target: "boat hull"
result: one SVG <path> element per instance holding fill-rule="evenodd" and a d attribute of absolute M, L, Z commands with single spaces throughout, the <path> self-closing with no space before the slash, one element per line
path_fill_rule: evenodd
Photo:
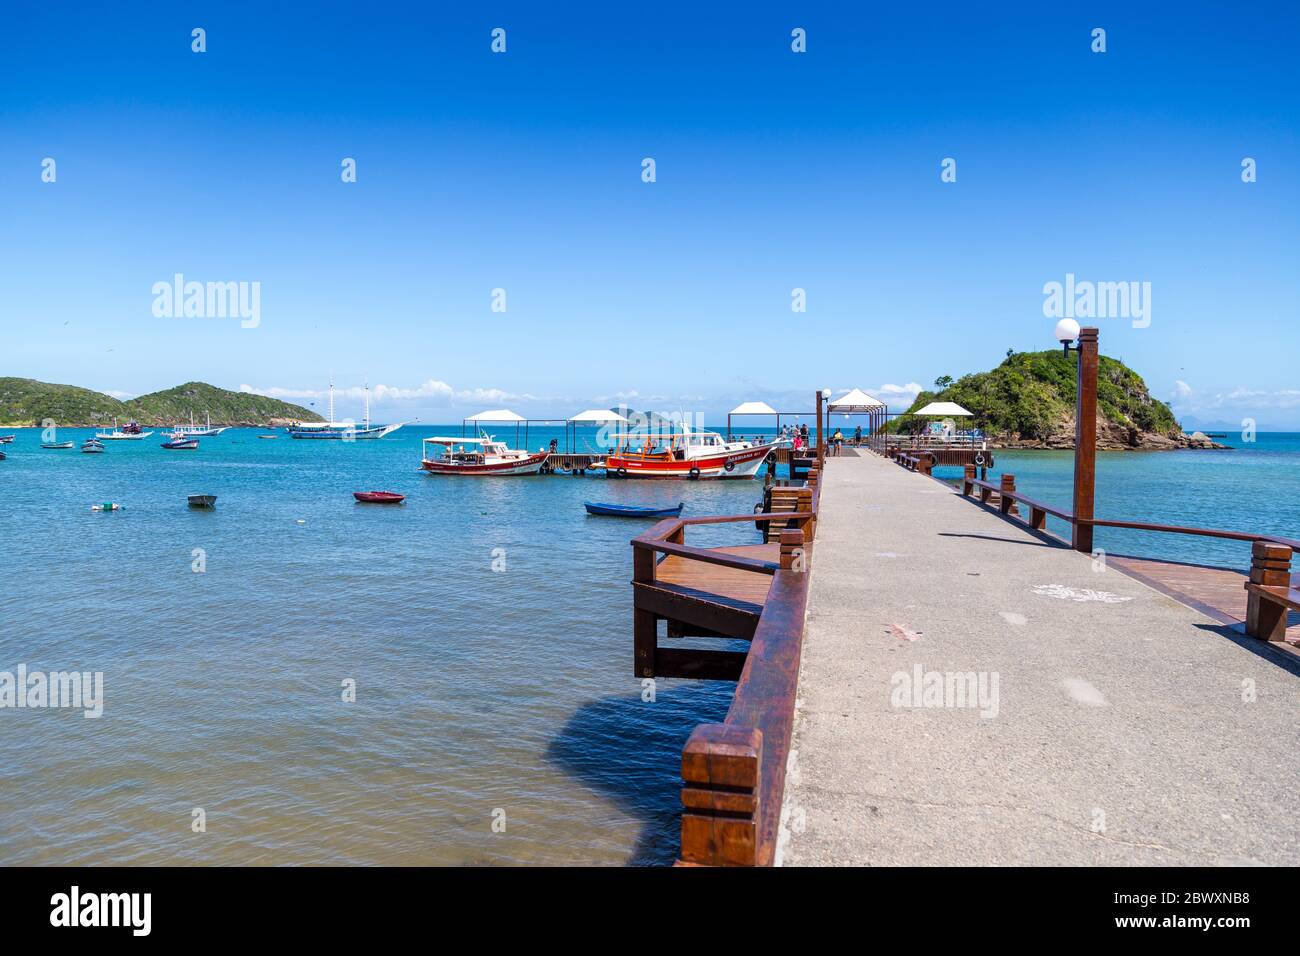
<path fill-rule="evenodd" d="M 405 495 L 389 492 L 376 491 L 378 492 L 352 492 L 357 502 L 364 503 L 389 504 L 399 504 L 405 500 Z"/>
<path fill-rule="evenodd" d="M 293 439 L 313 440 L 375 440 L 380 439 L 402 427 L 401 423 L 391 425 L 381 425 L 369 427 L 361 426 L 354 428 L 295 428 L 291 426 L 286 430 Z"/>
<path fill-rule="evenodd" d="M 162 443 L 161 447 L 168 450 L 197 450 L 199 442 L 194 439 L 181 439 L 179 440 L 174 440 Z"/>
<path fill-rule="evenodd" d="M 448 462 L 426 459 L 422 460 L 422 469 L 431 474 L 469 476 L 513 476 L 538 474 L 549 453 L 544 452 L 522 458 L 496 462 L 482 463 Z"/>
<path fill-rule="evenodd" d="M 589 514 L 603 516 L 643 518 L 658 518 L 675 517 L 681 514 L 684 505 L 681 503 L 674 507 L 657 509 L 592 502 L 584 502 L 584 507 Z"/>
<path fill-rule="evenodd" d="M 611 455 L 606 458 L 606 474 L 610 476 L 634 478 L 717 479 L 751 479 L 758 474 L 775 444 L 769 444 L 685 460 L 667 458 Z"/>

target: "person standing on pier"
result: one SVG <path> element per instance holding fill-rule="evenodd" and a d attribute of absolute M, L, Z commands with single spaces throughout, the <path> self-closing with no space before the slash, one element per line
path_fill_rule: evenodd
<path fill-rule="evenodd" d="M 859 424 L 855 429 L 853 440 L 854 447 L 860 447 L 862 440 L 862 428 Z"/>

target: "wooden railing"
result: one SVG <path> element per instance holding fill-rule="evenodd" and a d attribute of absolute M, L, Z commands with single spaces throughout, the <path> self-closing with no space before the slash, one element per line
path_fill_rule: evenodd
<path fill-rule="evenodd" d="M 967 466 L 962 481 L 962 494 L 968 498 L 977 493 L 981 503 L 990 504 L 995 496 L 1001 515 L 1021 520 L 1035 530 L 1046 531 L 1046 516 L 1051 515 L 1072 525 L 1084 525 L 1252 542 L 1252 565 L 1245 587 L 1248 593 L 1245 627 L 1249 635 L 1272 641 L 1284 641 L 1288 609 L 1300 611 L 1300 592 L 1290 587 L 1292 553 L 1300 549 L 1300 540 L 1267 533 L 1255 533 L 1141 522 L 1077 518 L 1071 511 L 1046 504 L 1016 491 L 1014 474 L 1003 473 L 998 483 L 976 478 L 974 466 Z M 1028 509 L 1028 519 L 1020 513 L 1018 505 Z"/>
<path fill-rule="evenodd" d="M 921 451 L 914 455 L 902 449 L 890 448 L 887 453 L 891 459 L 909 470 L 916 471 L 929 476 L 937 463 L 935 456 L 929 452 Z"/>
<path fill-rule="evenodd" d="M 666 676 L 737 680 L 736 691 L 724 723 L 698 725 L 683 748 L 681 770 L 683 780 L 680 865 L 765 866 L 773 864 L 791 736 L 819 496 L 819 471 L 814 467 L 809 473 L 810 507 L 802 511 L 666 520 L 632 541 L 634 561 L 634 654 L 638 677 Z M 719 567 L 772 576 L 770 586 L 756 615 L 725 600 L 693 591 L 666 589 L 658 585 L 655 571 L 661 555 Z M 685 544 L 685 531 L 690 526 L 777 519 L 787 523 L 780 534 L 779 561 L 767 561 Z M 678 636 L 731 638 L 750 641 L 748 651 L 659 648 L 656 621 L 665 617 Z"/>

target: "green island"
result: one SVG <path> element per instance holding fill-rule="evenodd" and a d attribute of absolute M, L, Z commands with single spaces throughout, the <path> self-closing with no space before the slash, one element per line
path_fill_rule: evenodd
<path fill-rule="evenodd" d="M 972 424 L 984 431 L 993 447 L 1063 449 L 1074 447 L 1077 359 L 1058 350 L 1035 352 L 1009 352 L 1005 360 L 992 370 L 967 374 L 956 380 L 944 375 L 935 381 L 935 388 L 921 391 L 906 413 L 890 421 L 886 430 L 896 433 L 911 433 L 923 429 L 931 419 L 913 414 L 932 401 L 952 401 L 973 413 Z M 1200 433 L 1186 435 L 1167 404 L 1153 397 L 1141 376 L 1118 359 L 1099 355 L 1098 386 L 1098 449 L 1160 449 L 1222 447 Z"/>
<path fill-rule="evenodd" d="M 303 407 L 265 396 L 225 389 L 201 382 L 191 382 L 123 401 L 103 393 L 75 386 L 47 383 L 25 378 L 0 377 L 0 422 L 5 427 L 40 426 L 47 418 L 64 427 L 97 427 L 135 420 L 147 425 L 165 426 L 209 419 L 214 425 L 275 426 L 294 421 L 322 421 L 319 415 Z"/>

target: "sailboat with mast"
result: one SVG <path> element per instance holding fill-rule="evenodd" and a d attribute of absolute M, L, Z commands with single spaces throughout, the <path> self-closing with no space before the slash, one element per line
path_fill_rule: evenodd
<path fill-rule="evenodd" d="M 379 439 L 401 428 L 406 423 L 402 422 L 391 424 L 372 424 L 370 417 L 369 389 L 367 381 L 364 389 L 365 397 L 365 414 L 364 423 L 360 425 L 354 422 L 338 422 L 334 420 L 334 381 L 331 373 L 329 384 L 329 394 L 328 419 L 323 422 L 296 422 L 288 426 L 287 431 L 292 438 L 300 439 L 369 440 Z"/>
<path fill-rule="evenodd" d="M 177 425 L 174 430 L 173 437 L 178 435 L 188 438 L 215 437 L 231 426 L 219 426 L 214 428 L 210 422 L 210 414 L 205 411 L 205 426 L 199 426 L 194 423 L 192 410 L 191 413 L 191 422 L 188 426 L 184 425 Z"/>

